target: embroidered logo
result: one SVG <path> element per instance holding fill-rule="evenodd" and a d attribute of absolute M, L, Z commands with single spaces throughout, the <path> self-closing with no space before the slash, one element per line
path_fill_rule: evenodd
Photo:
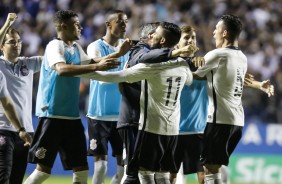
<path fill-rule="evenodd" d="M 0 143 L 1 147 L 2 145 L 6 144 L 6 141 L 4 136 L 0 136 Z"/>
<path fill-rule="evenodd" d="M 91 150 L 95 150 L 97 147 L 97 143 L 96 139 L 92 139 L 90 142 L 90 148 Z"/>
<path fill-rule="evenodd" d="M 44 159 L 45 158 L 45 154 L 47 150 L 45 148 L 41 147 L 42 148 L 38 148 L 35 154 L 35 156 L 39 159 Z"/>

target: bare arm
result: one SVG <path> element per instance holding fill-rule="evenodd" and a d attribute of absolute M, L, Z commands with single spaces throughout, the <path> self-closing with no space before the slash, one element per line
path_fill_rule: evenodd
<path fill-rule="evenodd" d="M 0 30 L 0 43 L 1 45 L 5 37 L 6 33 L 12 24 L 13 24 L 17 17 L 15 13 L 9 13 L 5 22 L 3 26 Z"/>
<path fill-rule="evenodd" d="M 22 127 L 21 125 L 14 107 L 9 97 L 2 97 L 0 100 L 1 102 L 6 116 L 9 121 L 17 130 L 22 130 L 19 133 L 20 138 L 25 141 L 25 144 L 23 145 L 27 146 L 31 144 L 32 139 L 28 133 L 23 129 L 20 128 Z"/>
<path fill-rule="evenodd" d="M 110 59 L 104 59 L 99 62 L 99 63 L 84 65 L 73 65 L 67 64 L 63 62 L 56 63 L 54 68 L 60 76 L 73 76 L 83 74 L 90 73 L 94 71 L 100 71 L 107 70 L 115 68 L 120 65 L 120 64 L 121 63 L 113 61 L 117 58 L 114 58 Z"/>
<path fill-rule="evenodd" d="M 245 75 L 244 86 L 250 87 L 261 90 L 262 91 L 266 93 L 267 95 L 268 93 L 268 97 L 270 97 L 274 95 L 274 87 L 271 83 L 270 80 L 266 80 L 259 82 L 261 81 L 256 81 L 253 76 L 254 75 L 252 75 L 248 73 Z"/>
<path fill-rule="evenodd" d="M 101 61 L 105 59 L 119 58 L 120 57 L 124 55 L 129 51 L 133 44 L 132 41 L 130 41 L 127 37 L 123 43 L 118 49 L 117 51 L 110 54 L 106 56 L 102 57 L 97 57 L 93 59 L 96 63 Z"/>
<path fill-rule="evenodd" d="M 194 54 L 198 49 L 199 51 L 199 48 L 197 46 L 193 45 L 189 45 L 185 46 L 186 47 L 176 49 L 171 52 L 171 57 L 184 56 L 190 56 Z"/>

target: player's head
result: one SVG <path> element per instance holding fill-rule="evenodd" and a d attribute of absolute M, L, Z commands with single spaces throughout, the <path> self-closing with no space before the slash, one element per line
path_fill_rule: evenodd
<path fill-rule="evenodd" d="M 140 41 L 142 41 L 146 43 L 148 43 L 150 37 L 155 31 L 159 25 L 159 22 L 156 22 L 152 23 L 147 23 L 141 26 L 140 31 L 139 29 L 139 33 Z"/>
<path fill-rule="evenodd" d="M 182 48 L 189 45 L 195 45 L 196 47 L 196 34 L 195 29 L 191 26 L 186 25 L 181 27 L 181 37 L 177 45 L 177 48 Z"/>
<path fill-rule="evenodd" d="M 167 22 L 160 22 L 160 24 L 157 28 L 155 32 L 155 33 L 152 34 L 150 44 L 151 47 L 154 48 L 166 47 L 171 48 L 175 46 L 178 43 L 181 36 L 181 31 L 179 27 L 175 24 Z"/>
<path fill-rule="evenodd" d="M 5 35 L 3 42 L 1 45 L 1 51 L 2 51 L 4 55 L 9 56 L 9 58 L 15 58 L 19 56 L 21 51 L 22 45 L 22 40 L 21 40 L 19 32 L 15 29 L 13 28 L 9 28 Z"/>
<path fill-rule="evenodd" d="M 216 27 L 213 33 L 215 40 L 217 49 L 218 48 L 222 47 L 224 40 L 226 40 L 231 43 L 237 41 L 242 30 L 242 24 L 240 20 L 237 16 L 233 15 L 223 15 L 220 19 L 216 26 Z"/>
<path fill-rule="evenodd" d="M 106 22 L 107 34 L 111 34 L 113 36 L 117 38 L 123 38 L 125 37 L 127 22 L 128 24 L 128 19 L 126 14 L 121 10 L 112 10 L 108 12 L 106 16 Z"/>
<path fill-rule="evenodd" d="M 78 16 L 76 13 L 70 10 L 59 10 L 61 11 L 57 11 L 53 18 L 53 22 L 55 25 L 57 33 L 63 34 L 64 39 L 71 41 L 77 40 L 80 38 L 81 34 L 82 27 L 81 27 Z"/>

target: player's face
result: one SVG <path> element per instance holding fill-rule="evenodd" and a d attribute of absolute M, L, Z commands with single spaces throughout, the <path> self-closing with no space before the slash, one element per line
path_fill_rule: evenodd
<path fill-rule="evenodd" d="M 120 13 L 113 15 L 113 18 L 108 22 L 108 26 L 110 29 L 112 35 L 113 35 L 117 38 L 123 38 L 125 37 L 126 29 L 128 21 L 127 17 L 126 15 L 122 13 Z"/>
<path fill-rule="evenodd" d="M 4 55 L 6 55 L 10 58 L 15 58 L 19 56 L 21 52 L 22 44 L 22 42 L 18 33 L 14 33 L 10 35 L 8 34 L 6 34 L 5 40 L 1 46 L 1 50 L 3 51 Z"/>
<path fill-rule="evenodd" d="M 81 35 L 81 30 L 83 29 L 81 25 L 80 24 L 78 17 L 72 17 L 71 19 L 67 21 L 65 27 L 64 26 L 65 30 L 64 28 L 65 33 L 67 36 L 69 41 L 72 41 L 79 40 Z"/>
<path fill-rule="evenodd" d="M 215 40 L 216 48 L 221 48 L 223 46 L 225 35 L 226 37 L 226 32 L 225 27 L 223 21 L 219 21 L 217 24 L 215 29 L 213 33 L 214 36 L 213 36 Z"/>
<path fill-rule="evenodd" d="M 178 47 L 181 48 L 182 48 L 189 45 L 195 45 L 196 47 L 196 34 L 193 30 L 192 32 L 188 33 L 183 32 L 181 35 L 180 42 L 179 40 Z"/>
<path fill-rule="evenodd" d="M 149 41 L 148 45 L 149 44 L 151 48 L 161 48 L 162 46 L 163 32 L 163 28 L 160 26 L 158 26 L 158 27 L 154 33 L 150 35 L 149 36 Z"/>

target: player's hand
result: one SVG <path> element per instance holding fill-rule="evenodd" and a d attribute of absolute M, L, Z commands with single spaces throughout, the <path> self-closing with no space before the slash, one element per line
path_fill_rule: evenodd
<path fill-rule="evenodd" d="M 126 54 L 134 44 L 133 43 L 132 41 L 127 38 L 126 38 L 122 45 L 118 48 L 117 52 L 119 53 L 119 56 L 122 56 Z"/>
<path fill-rule="evenodd" d="M 30 134 L 25 131 L 20 131 L 19 133 L 19 137 L 25 142 L 24 145 L 25 146 L 30 146 L 32 141 L 32 136 L 31 138 Z"/>
<path fill-rule="evenodd" d="M 17 18 L 17 17 L 16 13 L 9 13 L 7 17 L 6 21 L 9 25 L 10 26 L 14 23 Z"/>
<path fill-rule="evenodd" d="M 120 64 L 120 62 L 118 62 L 114 61 L 118 58 L 107 58 L 109 59 L 104 59 L 102 60 L 98 63 L 96 63 L 96 68 L 97 66 L 96 70 L 98 71 L 102 71 L 112 69 L 118 67 Z"/>
<path fill-rule="evenodd" d="M 270 82 L 270 80 L 264 80 L 266 81 L 262 81 L 260 87 L 260 88 L 263 92 L 267 93 L 268 97 L 270 97 L 274 95 L 274 87 Z"/>
<path fill-rule="evenodd" d="M 189 56 L 194 55 L 195 52 L 199 50 L 199 48 L 195 45 L 189 44 L 191 45 L 188 45 L 180 49 L 181 51 L 181 55 L 184 56 Z"/>
<path fill-rule="evenodd" d="M 200 67 L 201 67 L 205 65 L 205 61 L 204 57 L 193 57 L 192 61 L 195 67 L 199 68 Z"/>

